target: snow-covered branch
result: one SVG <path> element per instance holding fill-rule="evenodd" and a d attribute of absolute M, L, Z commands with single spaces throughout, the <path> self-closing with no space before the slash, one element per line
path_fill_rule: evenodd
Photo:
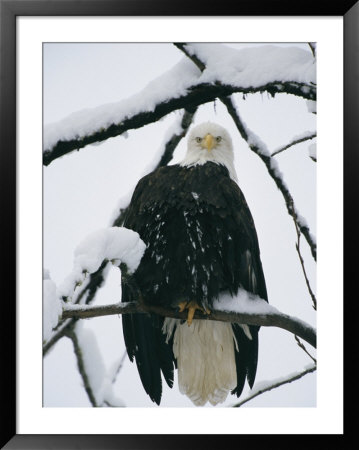
<path fill-rule="evenodd" d="M 214 100 L 219 97 L 239 93 L 247 94 L 259 92 L 267 92 L 273 96 L 278 93 L 293 94 L 309 100 L 316 100 L 316 88 L 313 81 L 315 72 L 310 53 L 296 49 L 286 49 L 274 46 L 254 48 L 249 51 L 242 50 L 238 51 L 222 45 L 214 44 L 209 46 L 213 57 L 206 55 L 205 47 L 192 44 L 196 51 L 200 51 L 205 58 L 206 70 L 202 72 L 185 58 L 166 73 L 151 82 L 142 91 L 128 99 L 75 113 L 57 123 L 46 125 L 44 131 L 44 145 L 43 162 L 46 166 L 59 157 L 84 147 L 122 134 L 131 129 L 136 129 L 159 120 L 166 115 L 178 109 L 194 110 L 197 106 Z"/>
<path fill-rule="evenodd" d="M 314 328 L 300 319 L 282 313 L 262 299 L 256 298 L 242 290 L 239 296 L 233 298 L 229 296 L 225 296 L 221 297 L 220 303 L 215 303 L 214 308 L 209 315 L 196 311 L 194 318 L 204 320 L 215 320 L 227 322 L 261 326 L 269 326 L 282 328 L 300 337 L 314 347 L 316 347 L 316 332 Z M 86 319 L 108 315 L 136 313 L 153 313 L 168 317 L 186 320 L 187 312 L 179 312 L 178 310 L 151 305 L 146 305 L 141 301 L 136 302 L 121 303 L 97 306 L 73 305 L 64 305 L 63 318 L 73 318 Z"/>
<path fill-rule="evenodd" d="M 266 382 L 260 382 L 256 384 L 256 388 L 252 390 L 252 393 L 248 397 L 237 403 L 232 407 L 240 407 L 244 404 L 256 397 L 266 392 L 297 380 L 310 373 L 314 372 L 316 369 L 316 363 L 308 367 L 302 371 L 283 377 L 279 379 Z"/>
<path fill-rule="evenodd" d="M 75 250 L 75 255 L 74 266 L 71 272 L 66 278 L 59 288 L 60 295 L 63 300 L 68 301 L 71 297 L 76 287 L 80 286 L 88 275 L 98 271 L 105 261 L 109 261 L 118 266 L 124 262 L 131 273 L 137 268 L 146 247 L 137 232 L 124 228 L 114 227 L 110 227 L 93 232 L 80 243 Z"/>
<path fill-rule="evenodd" d="M 43 335 L 44 339 L 43 354 L 45 355 L 57 341 L 68 333 L 72 333 L 75 325 L 75 320 L 61 317 L 61 301 L 69 301 L 75 306 L 80 306 L 83 291 L 78 294 L 77 289 L 90 274 L 94 276 L 85 287 L 89 289 L 84 303 L 89 303 L 93 298 L 97 289 L 103 282 L 105 269 L 111 262 L 119 267 L 122 262 L 130 273 L 136 269 L 141 259 L 146 246 L 136 232 L 125 228 L 111 227 L 93 232 L 80 243 L 75 250 L 74 267 L 58 289 L 50 279 L 47 270 L 44 275 L 44 300 Z"/>
<path fill-rule="evenodd" d="M 288 144 L 284 146 L 279 148 L 276 150 L 272 152 L 271 156 L 274 156 L 284 151 L 293 146 L 311 139 L 315 138 L 318 135 L 314 132 L 306 132 L 305 135 L 294 139 Z"/>

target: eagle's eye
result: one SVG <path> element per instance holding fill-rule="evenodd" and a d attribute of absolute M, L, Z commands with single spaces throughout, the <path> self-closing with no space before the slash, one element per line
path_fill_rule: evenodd
<path fill-rule="evenodd" d="M 202 139 L 201 137 L 196 137 L 195 139 L 197 143 L 201 143 Z"/>
<path fill-rule="evenodd" d="M 216 139 L 217 142 L 219 142 L 223 139 L 222 138 L 221 136 L 217 136 Z"/>

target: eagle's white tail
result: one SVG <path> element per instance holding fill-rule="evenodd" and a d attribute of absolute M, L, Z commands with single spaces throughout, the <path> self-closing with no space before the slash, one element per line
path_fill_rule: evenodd
<path fill-rule="evenodd" d="M 236 343 L 231 324 L 222 322 L 202 320 L 193 320 L 191 327 L 186 323 L 181 324 L 173 319 L 167 319 L 163 330 L 169 334 L 177 324 L 174 335 L 173 352 L 177 360 L 178 372 L 178 380 L 180 392 L 188 396 L 196 406 L 202 406 L 209 401 L 213 405 L 224 402 L 229 392 L 236 387 L 237 381 L 234 347 Z"/>

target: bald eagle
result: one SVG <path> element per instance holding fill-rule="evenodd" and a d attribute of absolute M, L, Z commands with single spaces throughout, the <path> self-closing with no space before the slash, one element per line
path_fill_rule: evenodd
<path fill-rule="evenodd" d="M 123 277 L 122 288 L 123 302 L 138 300 L 139 291 L 144 302 L 187 311 L 187 321 L 161 317 L 155 314 L 124 314 L 122 318 L 124 339 L 130 361 L 135 360 L 144 389 L 153 401 L 160 405 L 162 393 L 162 375 L 169 387 L 173 387 L 174 369 L 178 369 L 178 381 L 180 392 L 188 396 L 195 405 L 201 406 L 209 402 L 213 405 L 223 402 L 230 393 L 240 397 L 246 380 L 251 388 L 255 379 L 258 355 L 258 327 L 210 320 L 192 319 L 197 308 L 209 315 L 215 300 L 220 300 L 223 294 L 235 296 L 239 287 L 268 301 L 257 236 L 254 223 L 244 196 L 237 183 L 231 137 L 225 129 L 217 124 L 206 122 L 193 128 L 188 137 L 188 148 L 184 160 L 179 164 L 159 168 L 141 179 L 135 189 L 123 225 L 139 233 L 147 247 L 139 266 L 131 278 Z"/>

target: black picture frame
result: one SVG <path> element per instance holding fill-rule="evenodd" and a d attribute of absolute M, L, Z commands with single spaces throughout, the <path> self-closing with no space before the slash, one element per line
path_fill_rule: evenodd
<path fill-rule="evenodd" d="M 2 338 L 2 399 L 1 448 L 13 449 L 20 448 L 84 448 L 88 449 L 123 448 L 127 449 L 209 447 L 229 445 L 256 445 L 255 441 L 267 439 L 275 436 L 225 435 L 100 435 L 17 435 L 16 428 L 16 219 L 16 17 L 23 16 L 223 16 L 343 16 L 344 20 L 344 224 L 344 270 L 344 295 L 352 291 L 350 283 L 354 277 L 350 274 L 351 261 L 355 263 L 354 253 L 357 247 L 358 221 L 352 211 L 357 207 L 356 190 L 359 167 L 358 137 L 359 125 L 359 5 L 357 1 L 325 2 L 304 0 L 300 2 L 270 1 L 248 1 L 236 2 L 224 0 L 219 3 L 178 1 L 152 0 L 0 0 L 0 68 L 1 72 L 0 99 L 0 158 L 2 205 L 2 241 L 3 267 L 1 272 L 3 293 L 1 334 Z M 350 333 L 355 329 L 355 313 L 350 314 L 350 305 L 346 305 L 345 313 L 346 327 L 348 331 L 347 343 L 351 341 Z M 347 417 L 343 436 L 331 436 L 332 439 L 347 437 L 352 429 L 353 422 Z M 299 443 L 309 437 L 305 436 L 295 436 Z M 345 350 L 345 356 L 352 351 L 352 347 Z M 346 356 L 346 363 L 354 359 Z"/>

